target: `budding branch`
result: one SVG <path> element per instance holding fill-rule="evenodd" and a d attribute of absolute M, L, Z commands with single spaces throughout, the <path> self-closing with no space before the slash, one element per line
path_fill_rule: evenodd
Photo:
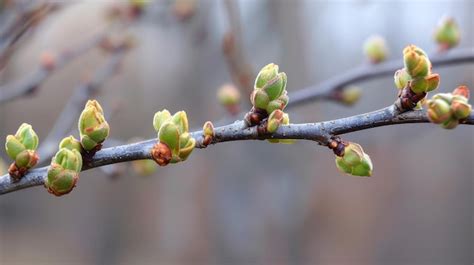
<path fill-rule="evenodd" d="M 214 128 L 215 134 L 212 140 L 211 144 L 234 141 L 247 140 L 282 139 L 297 139 L 314 141 L 321 145 L 326 146 L 329 142 L 331 137 L 357 131 L 383 126 L 411 123 L 428 123 L 429 121 L 424 110 L 408 111 L 400 114 L 394 105 L 372 112 L 339 119 L 328 121 L 314 123 L 296 124 L 292 124 L 285 126 L 280 126 L 276 132 L 272 134 L 266 133 L 261 133 L 258 127 L 247 127 L 244 121 L 237 121 L 232 124 Z M 82 170 L 86 170 L 107 165 L 134 160 L 151 159 L 151 155 L 150 150 L 157 140 L 152 139 L 127 145 L 122 145 L 104 149 L 96 153 L 94 157 L 88 162 L 84 164 Z M 9 175 L 7 174 L 0 177 L 0 194 L 3 194 L 35 186 L 43 185 L 47 172 L 48 166 L 36 169 L 30 170 L 19 182 L 13 183 Z M 196 131 L 191 133 L 192 137 L 196 139 L 196 148 L 205 148 L 203 135 L 203 131 Z M 472 112 L 469 117 L 461 122 L 461 124 L 474 125 L 474 112 Z"/>

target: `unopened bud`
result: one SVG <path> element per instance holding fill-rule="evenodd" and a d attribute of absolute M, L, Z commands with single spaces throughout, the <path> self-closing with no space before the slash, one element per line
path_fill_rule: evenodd
<path fill-rule="evenodd" d="M 451 115 L 451 111 L 449 103 L 442 99 L 438 98 L 439 99 L 432 99 L 427 101 L 427 107 L 428 105 L 427 114 L 428 118 L 432 123 L 439 124 L 444 122 L 450 119 Z"/>
<path fill-rule="evenodd" d="M 371 176 L 373 167 L 370 157 L 365 153 L 361 146 L 355 143 L 350 142 L 345 146 L 343 156 L 336 156 L 336 165 L 339 170 L 345 173 L 355 176 Z"/>
<path fill-rule="evenodd" d="M 76 184 L 79 178 L 79 173 L 82 168 L 82 157 L 80 153 L 75 149 L 70 150 L 66 148 L 61 148 L 52 159 L 52 162 L 48 170 L 44 185 L 49 192 L 57 196 L 61 196 L 67 194 L 72 191 Z"/>
<path fill-rule="evenodd" d="M 38 148 L 39 139 L 37 135 L 30 124 L 23 123 L 17 131 L 15 135 L 8 135 L 6 138 L 5 147 L 7 155 L 14 161 L 9 168 L 9 172 L 14 181 L 18 181 L 28 170 L 36 165 L 39 159 L 39 158 L 36 152 L 37 146 Z"/>
<path fill-rule="evenodd" d="M 451 103 L 451 107 L 453 115 L 456 119 L 464 119 L 468 117 L 470 115 L 472 108 L 465 97 L 458 95 L 454 95 Z"/>
<path fill-rule="evenodd" d="M 90 100 L 86 103 L 85 107 L 80 116 L 78 124 L 82 147 L 87 151 L 96 151 L 100 150 L 102 142 L 105 141 L 109 134 L 109 125 L 105 119 L 104 114 L 102 108 L 99 103 L 95 100 Z"/>
<path fill-rule="evenodd" d="M 451 93 L 454 95 L 460 95 L 468 99 L 470 98 L 470 92 L 468 87 L 463 85 L 459 86 Z"/>
<path fill-rule="evenodd" d="M 237 114 L 239 110 L 239 106 L 241 98 L 241 96 L 240 92 L 234 85 L 230 84 L 226 84 L 222 86 L 221 86 L 218 91 L 217 96 L 219 103 L 226 108 L 232 114 Z"/>
<path fill-rule="evenodd" d="M 270 133 L 274 133 L 282 123 L 283 121 L 284 112 L 278 109 L 274 111 L 269 115 L 267 123 L 267 131 Z"/>
<path fill-rule="evenodd" d="M 261 69 L 255 80 L 254 90 L 251 96 L 251 101 L 254 107 L 258 109 L 265 110 L 267 113 L 267 115 L 277 109 L 283 110 L 286 106 L 288 102 L 288 98 L 286 88 L 287 81 L 287 77 L 284 72 L 278 73 L 279 66 L 272 63 L 267 65 Z"/>
<path fill-rule="evenodd" d="M 376 35 L 370 37 L 365 41 L 364 46 L 364 52 L 368 58 L 372 63 L 379 63 L 385 60 L 388 54 L 388 50 L 386 42 L 384 38 L 380 36 Z"/>
<path fill-rule="evenodd" d="M 439 85 L 440 80 L 440 76 L 437 74 L 430 74 L 425 77 L 420 77 L 412 80 L 411 83 L 411 87 L 410 87 L 413 92 L 417 94 L 426 93 L 435 90 Z"/>
<path fill-rule="evenodd" d="M 351 86 L 347 88 L 344 88 L 341 92 L 340 101 L 344 104 L 350 106 L 355 104 L 360 98 L 362 93 L 360 88 L 359 87 Z"/>
<path fill-rule="evenodd" d="M 203 140 L 203 145 L 205 146 L 209 145 L 212 141 L 215 134 L 214 129 L 212 122 L 208 121 L 203 125 L 203 135 L 204 139 Z"/>
<path fill-rule="evenodd" d="M 423 50 L 418 47 L 414 45 L 408 45 L 403 51 L 404 65 L 407 72 L 412 78 L 424 77 L 430 73 L 431 69 L 431 63 L 427 55 Z"/>
<path fill-rule="evenodd" d="M 441 50 L 445 50 L 450 49 L 458 45 L 460 38 L 460 30 L 456 22 L 453 18 L 449 17 L 443 17 L 440 21 L 434 33 L 434 37 L 436 41 L 439 45 Z"/>
<path fill-rule="evenodd" d="M 63 138 L 59 145 L 59 149 L 64 148 L 71 150 L 77 150 L 78 152 L 82 152 L 82 146 L 79 140 L 76 139 L 73 135 Z"/>

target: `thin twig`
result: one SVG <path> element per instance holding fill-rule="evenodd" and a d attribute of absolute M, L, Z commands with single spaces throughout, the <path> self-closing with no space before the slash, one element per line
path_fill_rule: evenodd
<path fill-rule="evenodd" d="M 224 4 L 227 14 L 229 25 L 229 29 L 225 34 L 223 40 L 223 52 L 233 81 L 243 94 L 250 94 L 253 89 L 252 85 L 253 85 L 252 81 L 256 77 L 250 65 L 246 59 L 245 53 L 243 47 L 243 39 L 241 25 L 239 8 L 235 0 L 225 0 Z"/>
<path fill-rule="evenodd" d="M 111 51 L 110 57 L 102 67 L 97 70 L 93 79 L 79 84 L 74 91 L 74 93 L 66 104 L 60 115 L 47 136 L 39 148 L 38 151 L 39 156 L 42 161 L 49 161 L 57 150 L 59 141 L 69 132 L 77 120 L 88 99 L 95 95 L 103 84 L 116 72 L 118 66 L 122 60 L 127 49 L 126 47 L 120 47 L 113 51 Z"/>
<path fill-rule="evenodd" d="M 379 64 L 371 65 L 363 65 L 318 84 L 289 93 L 290 101 L 286 107 L 289 108 L 306 104 L 318 100 L 323 100 L 332 99 L 337 101 L 337 97 L 334 97 L 335 93 L 343 89 L 348 85 L 357 82 L 363 81 L 394 74 L 396 70 L 403 68 L 403 60 L 391 60 Z M 441 54 L 435 54 L 429 57 L 433 67 L 453 65 L 457 65 L 465 63 L 470 63 L 474 62 L 474 48 L 467 48 L 463 49 L 459 49 Z"/>
<path fill-rule="evenodd" d="M 0 86 L 0 104 L 10 101 L 33 92 L 56 70 L 61 68 L 76 58 L 102 42 L 107 37 L 108 29 L 95 35 L 74 49 L 64 51 L 60 53 L 54 63 L 54 67 L 50 68 L 39 65 L 38 68 L 25 78 L 18 81 Z"/>
<path fill-rule="evenodd" d="M 215 128 L 215 135 L 211 144 L 233 141 L 248 140 L 281 139 L 298 139 L 315 141 L 321 145 L 327 145 L 332 136 L 383 126 L 410 123 L 425 123 L 429 122 L 424 110 L 410 111 L 401 114 L 397 112 L 394 105 L 372 112 L 324 122 L 300 124 L 292 124 L 285 126 L 281 126 L 274 134 L 264 133 L 260 133 L 259 127 L 246 127 L 244 121 L 238 121 L 232 124 Z M 103 149 L 95 154 L 91 161 L 83 165 L 83 170 L 86 170 L 107 165 L 123 162 L 142 159 L 151 159 L 150 149 L 156 143 L 156 139 L 152 139 L 145 141 Z M 0 194 L 3 194 L 43 184 L 48 167 L 43 167 L 29 171 L 19 182 L 13 183 L 9 175 L 0 176 Z M 196 148 L 204 148 L 202 131 L 196 131 L 191 133 L 192 137 L 196 139 Z M 474 125 L 474 112 L 461 124 Z"/>

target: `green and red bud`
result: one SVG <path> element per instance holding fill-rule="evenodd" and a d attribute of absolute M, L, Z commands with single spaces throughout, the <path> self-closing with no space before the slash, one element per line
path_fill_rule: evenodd
<path fill-rule="evenodd" d="M 251 95 L 250 99 L 254 107 L 258 109 L 265 110 L 268 115 L 277 109 L 283 110 L 286 106 L 288 102 L 288 98 L 286 89 L 287 79 L 287 75 L 283 72 L 278 72 L 279 68 L 278 65 L 271 63 L 262 68 L 257 76 L 255 81 L 254 90 Z"/>
<path fill-rule="evenodd" d="M 456 22 L 453 18 L 449 17 L 443 17 L 440 21 L 434 33 L 434 38 L 436 42 L 437 42 L 439 46 L 441 51 L 447 50 L 452 48 L 458 45 L 460 40 L 460 34 L 461 36 L 460 30 Z"/>
<path fill-rule="evenodd" d="M 152 148 L 152 158 L 161 166 L 167 165 L 169 163 L 175 163 L 186 160 L 194 148 L 195 146 L 195 140 L 190 136 L 188 122 L 186 113 L 183 111 L 179 111 L 172 116 L 166 109 L 155 114 L 153 123 L 154 127 L 158 134 L 159 143 Z"/>
<path fill-rule="evenodd" d="M 275 110 L 269 115 L 266 128 L 269 133 L 274 133 L 283 122 L 284 114 L 286 114 L 282 111 L 278 109 L 276 110 Z"/>
<path fill-rule="evenodd" d="M 109 134 L 109 125 L 105 119 L 104 114 L 102 108 L 99 103 L 95 100 L 90 100 L 86 103 L 85 107 L 80 116 L 78 124 L 82 147 L 88 152 L 92 152 L 100 150 L 103 142 L 105 141 Z"/>
<path fill-rule="evenodd" d="M 472 110 L 472 106 L 468 102 L 469 93 L 469 89 L 465 86 L 460 86 L 453 91 L 453 93 L 441 93 L 434 95 L 431 99 L 427 101 L 427 107 L 428 105 L 427 114 L 428 118 L 432 123 L 439 124 L 446 129 L 452 129 L 456 127 L 462 119 L 466 119 L 470 115 Z"/>
<path fill-rule="evenodd" d="M 404 65 L 407 72 L 412 78 L 425 77 L 430 73 L 431 69 L 431 63 L 427 55 L 423 50 L 418 47 L 414 45 L 408 45 L 403 51 Z"/>
<path fill-rule="evenodd" d="M 75 137 L 71 135 L 62 139 L 59 145 L 59 149 L 64 148 L 71 150 L 76 150 L 81 153 L 83 149 L 80 141 L 75 138 Z"/>
<path fill-rule="evenodd" d="M 384 38 L 380 36 L 376 35 L 372 36 L 370 36 L 365 42 L 363 48 L 364 48 L 364 52 L 365 54 L 372 63 L 379 63 L 383 61 L 387 58 L 388 54 L 388 50 L 386 42 Z"/>
<path fill-rule="evenodd" d="M 342 156 L 336 156 L 336 160 L 335 160 L 337 168 L 342 172 L 355 176 L 371 176 L 373 167 L 370 157 L 366 154 L 360 145 L 355 143 L 350 142 L 345 145 L 344 150 Z"/>
<path fill-rule="evenodd" d="M 28 170 L 36 165 L 39 159 L 39 158 L 36 152 L 39 143 L 39 139 L 37 135 L 30 124 L 23 123 L 17 131 L 15 135 L 8 135 L 6 138 L 5 147 L 7 155 L 14 161 L 9 168 L 9 172 L 14 181 L 18 181 Z"/>
<path fill-rule="evenodd" d="M 434 90 L 439 87 L 440 77 L 438 74 L 430 74 L 424 77 L 414 78 L 416 79 L 411 80 L 411 85 L 410 87 L 413 92 L 417 94 L 426 93 Z"/>
<path fill-rule="evenodd" d="M 61 196 L 67 194 L 72 191 L 76 184 L 79 178 L 79 173 L 82 168 L 82 157 L 80 153 L 75 149 L 71 150 L 65 147 L 60 149 L 53 158 L 50 167 L 48 168 L 47 175 L 44 185 L 48 192 L 57 196 Z"/>
<path fill-rule="evenodd" d="M 271 143 L 293 144 L 296 140 L 292 139 L 269 139 L 267 140 Z M 286 113 L 282 112 L 282 115 L 281 122 L 279 122 L 278 127 L 281 125 L 289 125 L 290 123 L 289 115 Z M 267 125 L 267 132 L 268 130 L 268 123 Z M 279 116 L 279 114 L 275 115 L 278 116 Z M 270 122 L 270 118 L 269 116 L 269 120 Z M 276 129 L 275 130 L 276 132 Z"/>
<path fill-rule="evenodd" d="M 212 141 L 215 135 L 214 128 L 212 122 L 208 121 L 203 125 L 203 137 L 204 137 L 203 141 L 203 145 L 205 146 L 209 145 Z"/>

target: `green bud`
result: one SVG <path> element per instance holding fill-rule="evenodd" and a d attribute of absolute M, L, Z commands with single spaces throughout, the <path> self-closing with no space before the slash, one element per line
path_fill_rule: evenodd
<path fill-rule="evenodd" d="M 172 117 L 170 113 L 167 109 L 164 109 L 164 110 L 156 112 L 154 116 L 153 123 L 153 125 L 157 133 L 158 133 L 163 123 L 169 121 L 171 118 Z"/>
<path fill-rule="evenodd" d="M 90 100 L 86 103 L 85 107 L 80 116 L 78 124 L 82 147 L 87 151 L 97 150 L 101 148 L 101 143 L 105 141 L 109 134 L 109 125 L 105 119 L 104 114 L 102 108 L 99 103 L 95 100 Z"/>
<path fill-rule="evenodd" d="M 264 86 L 278 75 L 279 66 L 273 63 L 270 63 L 262 68 L 258 74 L 255 81 L 255 89 L 260 89 L 264 87 Z"/>
<path fill-rule="evenodd" d="M 426 53 L 421 49 L 414 45 L 408 45 L 403 51 L 404 65 L 407 72 L 412 78 L 423 77 L 427 76 L 431 70 L 431 63 Z"/>
<path fill-rule="evenodd" d="M 194 138 L 192 138 L 188 133 L 188 135 L 182 142 L 184 143 L 179 152 L 179 161 L 176 162 L 184 161 L 186 160 L 194 149 L 196 142 Z M 174 163 L 172 159 L 171 163 Z"/>
<path fill-rule="evenodd" d="M 170 149 L 173 155 L 177 155 L 179 153 L 180 143 L 180 133 L 178 127 L 173 123 L 169 122 L 165 122 L 161 127 L 159 131 L 158 136 L 160 142 L 166 144 Z"/>
<path fill-rule="evenodd" d="M 427 101 L 427 107 L 428 105 L 427 113 L 428 119 L 433 123 L 438 124 L 443 123 L 450 119 L 451 115 L 451 111 L 450 106 L 448 102 L 440 98 L 436 98 L 438 99 L 432 99 Z"/>
<path fill-rule="evenodd" d="M 70 135 L 70 136 L 63 138 L 59 145 L 59 149 L 64 148 L 71 150 L 76 150 L 79 152 L 83 151 L 82 150 L 82 146 L 79 140 L 77 140 L 74 136 Z"/>
<path fill-rule="evenodd" d="M 66 148 L 61 148 L 55 155 L 52 160 L 51 166 L 48 168 L 47 177 L 44 184 L 48 191 L 49 192 L 57 196 L 61 196 L 70 192 L 75 186 L 79 177 L 79 173 L 82 168 L 82 157 L 80 153 L 75 149 L 70 150 Z"/>
<path fill-rule="evenodd" d="M 457 24 L 453 18 L 449 17 L 442 18 L 434 32 L 434 37 L 436 41 L 440 46 L 442 50 L 450 49 L 454 47 L 459 44 L 460 38 L 460 30 Z"/>
<path fill-rule="evenodd" d="M 388 50 L 385 39 L 384 38 L 380 36 L 375 35 L 370 37 L 365 41 L 364 46 L 364 52 L 368 58 L 372 63 L 379 63 L 385 60 L 388 54 Z"/>
<path fill-rule="evenodd" d="M 17 131 L 15 135 L 8 135 L 6 138 L 5 147 L 7 155 L 15 162 L 9 167 L 8 171 L 11 177 L 14 181 L 18 181 L 27 171 L 29 169 L 35 166 L 38 162 L 39 158 L 36 152 L 37 146 L 38 148 L 39 139 L 35 132 L 30 124 L 23 123 Z"/>
<path fill-rule="evenodd" d="M 212 123 L 213 122 L 207 121 L 203 126 L 203 132 L 204 136 L 209 136 L 213 137 L 215 132 L 214 131 L 214 127 Z"/>
<path fill-rule="evenodd" d="M 408 83 L 411 79 L 411 77 L 407 72 L 405 68 L 401 68 L 403 69 L 400 69 L 395 72 L 394 79 L 395 84 L 398 89 L 402 89 L 407 86 Z"/>
<path fill-rule="evenodd" d="M 7 155 L 12 159 L 15 160 L 17 155 L 23 151 L 27 149 L 25 147 L 15 136 L 11 135 L 9 135 L 6 137 L 6 141 L 5 146 Z"/>
<path fill-rule="evenodd" d="M 15 165 L 20 168 L 26 168 L 28 169 L 33 167 L 37 164 L 38 160 L 38 156 L 35 151 L 29 150 L 24 150 L 17 155 L 15 161 Z"/>
<path fill-rule="evenodd" d="M 218 89 L 217 97 L 220 104 L 227 107 L 229 106 L 233 106 L 239 104 L 240 102 L 241 97 L 240 92 L 234 85 L 230 84 L 226 84 L 222 86 L 221 86 L 219 90 Z"/>
<path fill-rule="evenodd" d="M 355 176 L 371 176 L 373 167 L 370 157 L 366 154 L 364 152 L 361 146 L 355 143 L 350 142 L 346 145 L 344 150 L 344 154 L 342 157 L 336 156 L 336 160 L 335 160 L 337 168 L 342 172 Z"/>
<path fill-rule="evenodd" d="M 269 115 L 267 123 L 267 131 L 270 133 L 274 133 L 282 123 L 283 122 L 283 118 L 284 112 L 278 109 L 276 109 Z"/>
<path fill-rule="evenodd" d="M 362 93 L 360 88 L 353 86 L 349 86 L 351 87 L 344 88 L 341 92 L 341 96 L 340 101 L 344 104 L 349 106 L 355 104 L 360 98 Z"/>
<path fill-rule="evenodd" d="M 292 144 L 296 141 L 293 139 L 269 139 L 267 140 L 271 143 L 273 143 L 290 144 Z M 288 114 L 283 112 L 281 124 L 279 125 L 289 125 L 290 123 L 289 115 Z"/>
<path fill-rule="evenodd" d="M 265 110 L 269 114 L 277 109 L 283 110 L 288 102 L 288 98 L 286 89 L 287 79 L 287 75 L 283 72 L 279 73 L 278 70 L 279 69 L 278 65 L 273 64 L 269 64 L 263 68 L 259 73 L 256 79 L 255 84 L 254 90 L 251 95 L 251 101 L 253 106 L 258 109 Z"/>
<path fill-rule="evenodd" d="M 466 98 L 462 96 L 458 95 L 454 95 L 451 104 L 451 108 L 454 118 L 458 119 L 463 119 L 468 118 L 470 114 L 472 109 L 471 105 L 468 103 Z"/>

